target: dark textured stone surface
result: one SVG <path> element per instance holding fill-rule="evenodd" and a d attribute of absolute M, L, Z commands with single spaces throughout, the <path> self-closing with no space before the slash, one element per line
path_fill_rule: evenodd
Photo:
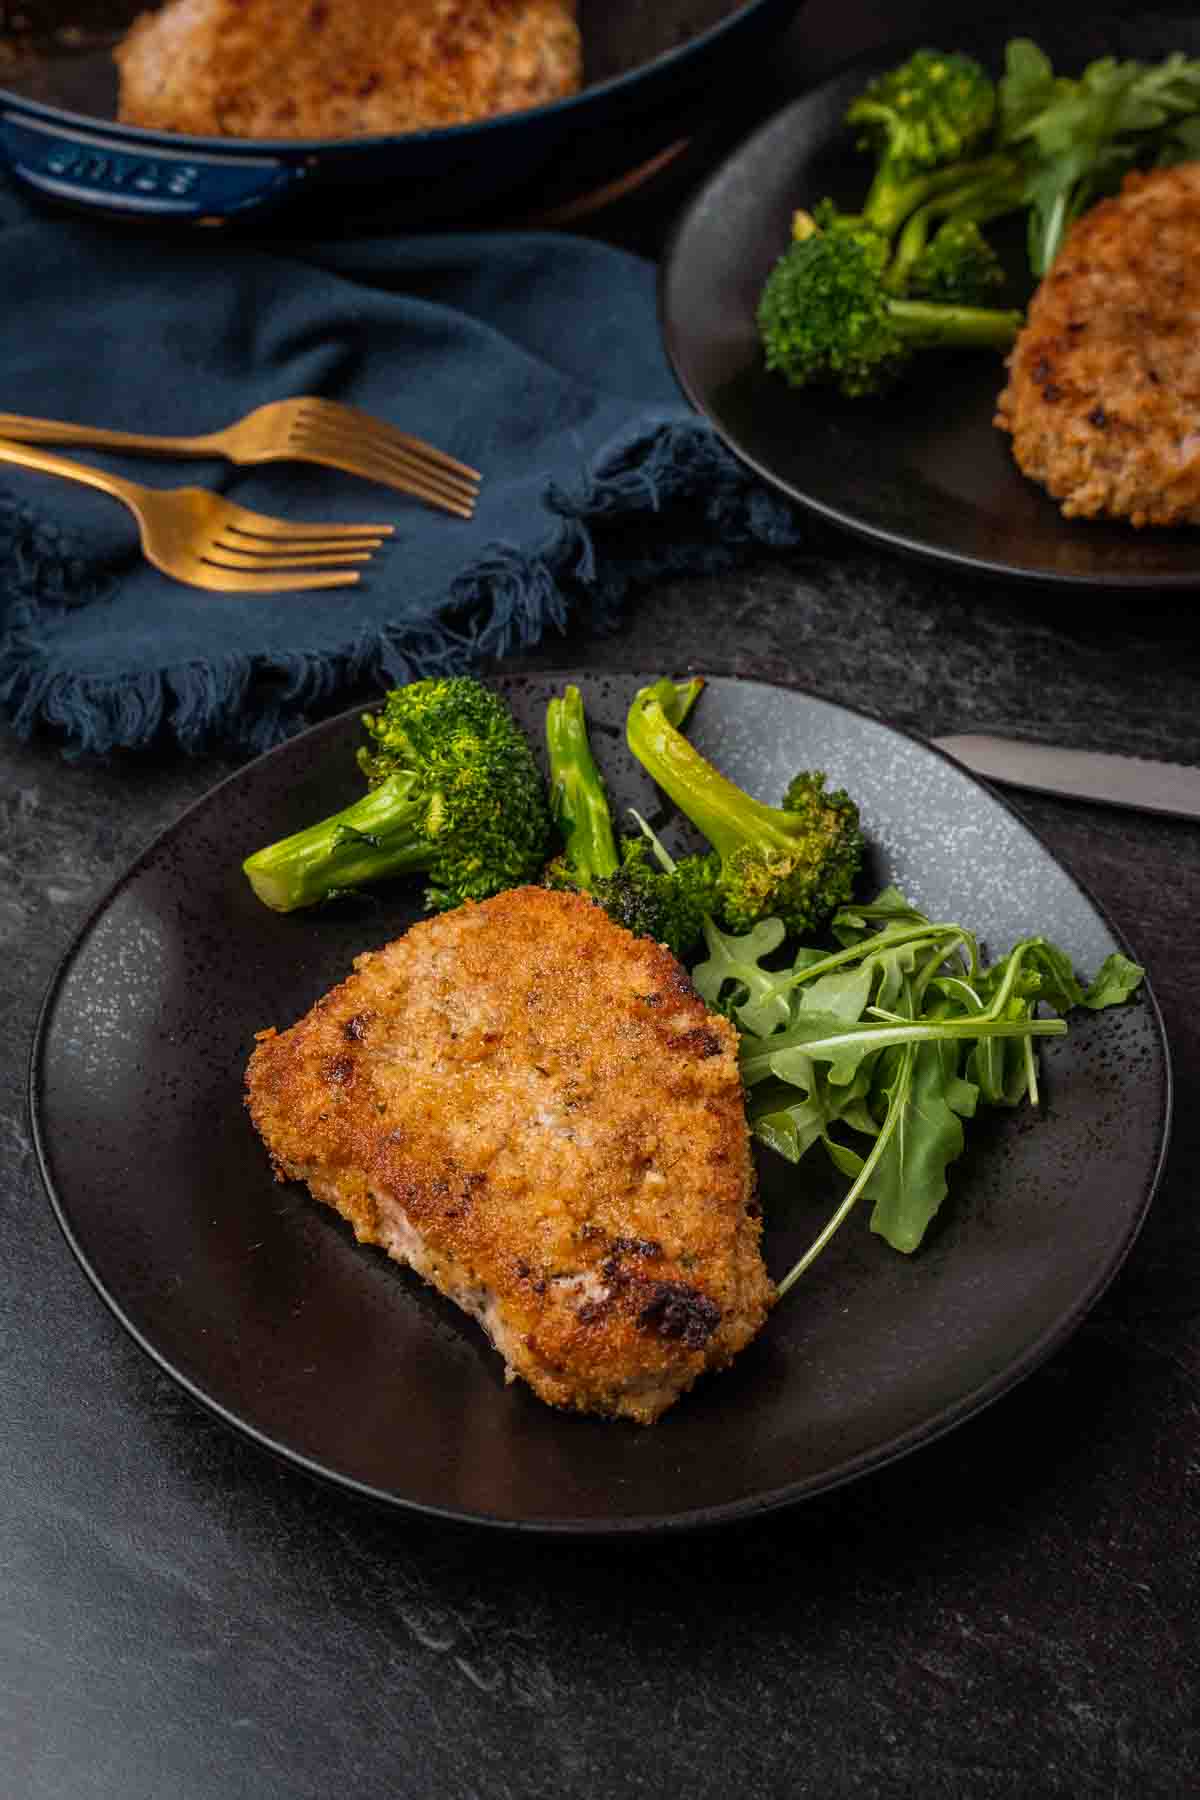
<path fill-rule="evenodd" d="M 558 1544 L 442 1530 L 377 1513 L 277 1466 L 204 1414 L 150 1365 L 87 1286 L 57 1231 L 34 1169 L 24 1101 L 25 1053 L 44 986 L 78 923 L 136 850 L 225 770 L 216 760 L 64 764 L 53 744 L 0 741 L 0 1008 L 7 1046 L 0 1091 L 0 1791 L 25 1800 L 322 1800 L 327 1796 L 731 1795 L 1142 1797 L 1170 1799 L 1195 1790 L 1200 1463 L 1199 980 L 1195 948 L 1200 826 L 1042 799 L 1021 808 L 1130 938 L 1149 967 L 1175 1054 L 1177 1121 L 1163 1186 L 1127 1265 L 1079 1332 L 1046 1366 L 985 1414 L 892 1469 L 763 1524 L 646 1547 Z M 925 733 L 996 726 L 1071 743 L 1200 761 L 1200 634 L 1191 604 L 963 582 L 816 530 L 806 551 L 640 597 L 619 637 L 552 641 L 528 665 L 669 666 L 787 678 Z M 813 3 L 796 32 L 804 54 L 834 13 L 846 44 L 870 40 L 872 8 Z"/>

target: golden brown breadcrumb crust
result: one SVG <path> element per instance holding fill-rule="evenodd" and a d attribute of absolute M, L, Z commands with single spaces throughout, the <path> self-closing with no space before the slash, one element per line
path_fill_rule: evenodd
<path fill-rule="evenodd" d="M 1200 164 L 1127 176 L 1120 194 L 1098 204 L 1073 225 L 1048 275 L 1037 290 L 1009 361 L 1009 380 L 999 399 L 995 424 L 1011 434 L 1014 457 L 1024 473 L 1045 486 L 1067 516 L 1126 518 L 1136 526 L 1200 524 Z"/>
<path fill-rule="evenodd" d="M 191 134 L 275 138 L 340 137 L 409 131 L 462 123 L 546 103 L 570 95 L 581 85 L 581 50 L 573 0 L 330 0 L 170 0 L 160 10 L 140 14 L 114 53 L 119 73 L 119 117 L 124 123 Z"/>
<path fill-rule="evenodd" d="M 247 1072 L 248 1106 L 281 1178 L 299 1178 L 349 1220 L 360 1240 L 381 1244 L 481 1320 L 514 1372 L 552 1405 L 651 1422 L 707 1369 L 725 1366 L 762 1326 L 774 1294 L 760 1255 L 760 1226 L 734 1028 L 702 1003 L 680 965 L 662 946 L 630 934 L 581 896 L 524 887 L 417 924 L 406 935 L 356 959 L 354 973 L 289 1030 L 261 1032 Z"/>

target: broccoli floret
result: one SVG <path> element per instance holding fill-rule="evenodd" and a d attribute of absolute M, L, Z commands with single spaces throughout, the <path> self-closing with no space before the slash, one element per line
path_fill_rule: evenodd
<path fill-rule="evenodd" d="M 889 237 L 912 211 L 946 182 L 957 184 L 961 177 L 956 167 L 973 156 L 991 130 L 996 114 L 996 86 L 979 63 L 967 56 L 920 49 L 903 64 L 873 79 L 847 110 L 847 123 L 860 128 L 860 146 L 873 150 L 878 162 L 862 213 L 864 220 Z"/>
<path fill-rule="evenodd" d="M 996 156 L 973 166 L 969 178 L 926 201 L 905 220 L 896 237 L 884 280 L 890 292 L 951 303 L 980 304 L 989 297 L 989 291 L 1005 281 L 1002 265 L 980 228 L 986 223 L 1021 208 L 1025 201 L 1025 175 L 1018 161 L 1010 156 Z"/>
<path fill-rule="evenodd" d="M 1009 349 L 1023 320 L 1019 311 L 944 305 L 891 294 L 870 252 L 852 233 L 820 231 L 790 245 L 767 278 L 756 315 L 769 369 L 779 372 L 795 387 L 827 382 L 851 397 L 883 392 L 898 379 L 917 350 L 935 347 Z"/>
<path fill-rule="evenodd" d="M 541 778 L 531 749 L 503 699 L 474 678 L 462 676 L 418 681 L 389 692 L 381 710 L 362 717 L 373 743 L 358 750 L 357 761 L 368 782 L 368 793 L 338 813 L 251 855 L 242 866 L 260 900 L 277 911 L 292 911 L 384 878 L 408 872 L 427 874 L 426 909 L 441 911 L 538 879 L 549 843 L 550 820 Z"/>
<path fill-rule="evenodd" d="M 1026 204 L 1026 176 L 1019 153 L 987 146 L 998 110 L 996 89 L 983 67 L 970 57 L 924 49 L 870 83 L 849 107 L 846 119 L 863 131 L 859 142 L 877 155 L 875 174 L 860 212 L 845 213 L 829 198 L 793 218 L 793 251 L 769 277 L 758 315 L 770 367 L 780 369 L 795 386 L 826 379 L 851 395 L 879 392 L 891 384 L 917 348 L 939 343 L 1009 348 L 1020 320 L 983 305 L 1003 278 L 1002 266 L 981 232 L 986 221 Z M 824 241 L 824 249 L 800 256 L 795 246 Z"/>
<path fill-rule="evenodd" d="M 713 847 L 714 916 L 730 930 L 743 933 L 765 917 L 778 917 L 790 933 L 804 934 L 822 925 L 835 910 L 850 899 L 865 849 L 856 805 L 843 790 L 826 793 L 823 773 L 801 772 L 789 784 L 783 809 L 753 799 L 714 767 L 675 727 L 656 687 L 638 692 L 627 717 L 627 741 L 634 756 Z"/>
<path fill-rule="evenodd" d="M 831 199 L 821 200 L 811 213 L 801 210 L 793 215 L 792 240 L 802 242 L 819 232 L 851 238 L 863 247 L 868 262 L 890 294 L 957 304 L 981 305 L 1006 278 L 1001 261 L 982 233 L 982 224 L 1021 207 L 1026 185 L 1019 165 L 1013 158 L 998 156 L 972 166 L 969 177 L 915 209 L 892 239 L 865 222 L 861 215 L 843 213 Z"/>
<path fill-rule="evenodd" d="M 705 919 L 713 909 L 716 870 L 705 857 L 687 858 L 667 869 L 657 861 L 651 844 L 643 837 L 621 835 L 619 866 L 611 876 L 595 878 L 586 890 L 612 920 L 638 936 L 651 938 L 667 947 L 679 960 L 686 960 L 702 941 Z M 552 878 L 551 885 L 581 885 L 576 883 L 556 883 Z"/>
<path fill-rule="evenodd" d="M 799 209 L 792 217 L 792 241 L 803 242 L 820 232 L 832 235 L 849 237 L 861 246 L 871 267 L 883 276 L 892 258 L 892 244 L 888 237 L 866 224 L 859 215 L 843 213 L 830 198 L 819 201 L 811 213 Z"/>
<path fill-rule="evenodd" d="M 974 220 L 952 217 L 941 225 L 913 263 L 906 276 L 905 291 L 912 297 L 947 304 L 979 305 L 997 288 L 1004 285 L 1005 273 L 999 258 Z"/>
<path fill-rule="evenodd" d="M 547 865 L 543 879 L 549 887 L 586 892 L 614 921 L 639 936 L 654 938 L 682 959 L 700 943 L 713 880 L 696 858 L 676 866 L 644 835 L 615 836 L 605 785 L 591 753 L 582 699 L 577 688 L 569 685 L 562 696 L 549 701 L 546 720 L 551 812 L 563 840 L 564 850 Z M 681 724 L 703 684 L 696 681 L 673 689 L 669 702 L 674 720 Z"/>

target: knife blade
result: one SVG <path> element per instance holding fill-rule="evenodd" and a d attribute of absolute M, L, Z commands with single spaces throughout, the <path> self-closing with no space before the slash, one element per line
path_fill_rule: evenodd
<path fill-rule="evenodd" d="M 993 780 L 1026 789 L 1159 814 L 1200 820 L 1200 768 L 1106 752 L 1058 747 L 992 735 L 967 733 L 933 738 L 931 742 L 973 772 Z"/>

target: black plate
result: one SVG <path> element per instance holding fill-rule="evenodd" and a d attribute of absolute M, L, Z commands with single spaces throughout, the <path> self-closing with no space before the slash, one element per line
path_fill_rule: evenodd
<path fill-rule="evenodd" d="M 678 225 L 661 276 L 661 313 L 667 351 L 686 395 L 744 461 L 796 500 L 836 523 L 890 547 L 987 573 L 1118 588 L 1192 588 L 1200 585 L 1200 533 L 1194 529 L 1137 531 L 1120 523 L 1065 520 L 1044 490 L 1022 476 L 992 419 L 1004 376 L 1001 358 L 986 353 L 945 356 L 929 383 L 912 380 L 883 401 L 848 401 L 832 393 L 793 390 L 765 369 L 755 325 L 756 305 L 767 274 L 788 243 L 792 213 L 830 193 L 850 211 L 861 202 L 871 167 L 843 123 L 846 106 L 872 74 L 903 59 L 910 45 L 865 58 L 788 106 L 735 152 L 696 195 Z M 1064 28 L 1039 20 L 979 43 L 966 29 L 941 47 L 977 53 L 995 72 L 1003 67 L 1003 40 L 1020 30 L 1038 38 L 1062 72 L 1075 72 L 1100 53 L 1157 58 L 1172 49 L 1200 52 L 1200 23 L 1174 18 L 1166 21 L 1098 21 L 1060 41 Z M 1023 304 L 1030 290 L 1020 231 L 1015 227 L 1005 245 L 1014 288 L 1003 303 Z"/>
<path fill-rule="evenodd" d="M 1161 1023 L 1151 997 L 1084 1019 L 1045 1053 L 1045 1110 L 980 1120 L 928 1245 L 911 1260 L 890 1250 L 854 1217 L 732 1370 L 705 1382 L 652 1429 L 557 1414 L 502 1377 L 502 1364 L 473 1323 L 382 1253 L 357 1245 L 337 1217 L 298 1186 L 276 1186 L 241 1103 L 242 1074 L 256 1028 L 289 1024 L 346 973 L 353 953 L 402 932 L 417 916 L 412 885 L 394 884 L 373 903 L 280 918 L 255 902 L 238 866 L 249 850 L 343 804 L 353 793 L 357 717 L 350 713 L 297 738 L 223 783 L 158 839 L 103 901 L 58 971 L 44 1006 L 32 1061 L 32 1111 L 42 1172 L 68 1242 L 104 1299 L 141 1345 L 199 1401 L 287 1461 L 388 1503 L 464 1520 L 545 1530 L 636 1532 L 725 1520 L 793 1502 L 889 1461 L 974 1413 L 1029 1371 L 1075 1327 L 1121 1265 L 1152 1196 L 1167 1135 L 1170 1077 Z M 776 796 L 796 766 L 821 766 L 859 797 L 876 856 L 874 880 L 895 879 L 928 911 L 974 925 L 997 952 L 1034 928 L 1061 942 L 1088 973 L 1120 942 L 1091 901 L 1006 804 L 938 752 L 887 726 L 791 689 L 717 678 L 694 713 L 694 740 L 756 791 Z M 762 1161 L 770 1266 L 781 1274 L 824 1220 L 838 1185 L 829 1172 Z M 648 784 L 631 769 L 620 728 L 639 677 L 578 677 L 617 801 L 655 810 Z M 569 677 L 548 674 L 500 684 L 539 744 L 546 699 Z"/>

